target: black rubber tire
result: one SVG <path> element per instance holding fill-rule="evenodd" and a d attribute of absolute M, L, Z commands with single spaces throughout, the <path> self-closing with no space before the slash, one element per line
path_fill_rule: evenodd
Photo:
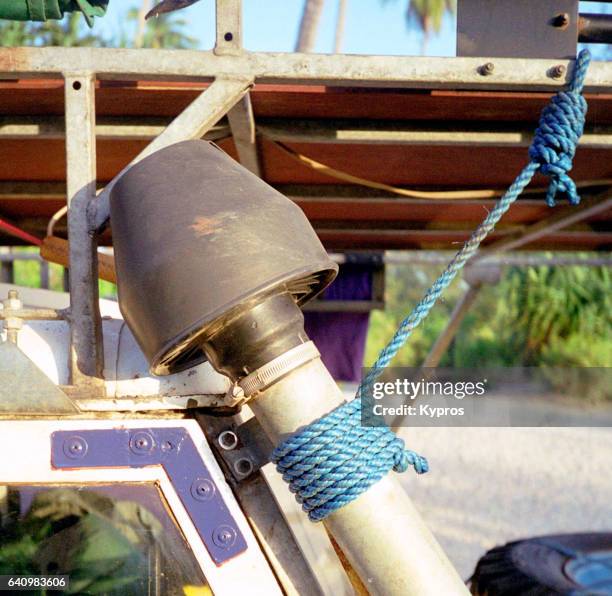
<path fill-rule="evenodd" d="M 612 550 L 612 533 L 586 533 L 582 534 L 552 535 L 512 542 L 488 551 L 479 561 L 470 582 L 471 594 L 479 596 L 551 596 L 577 594 L 585 595 L 598 594 L 612 594 L 612 590 L 596 591 L 589 590 L 588 586 L 579 585 L 563 572 L 567 563 L 579 555 Z"/>

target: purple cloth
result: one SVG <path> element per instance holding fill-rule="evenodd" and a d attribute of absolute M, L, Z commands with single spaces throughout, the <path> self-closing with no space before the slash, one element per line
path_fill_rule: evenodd
<path fill-rule="evenodd" d="M 326 312 L 305 312 L 305 330 L 318 347 L 324 363 L 334 378 L 339 381 L 359 382 L 361 378 L 370 313 Z M 349 264 L 341 266 L 339 274 L 333 284 L 324 292 L 323 297 L 327 300 L 372 300 L 372 270 L 369 266 Z"/>

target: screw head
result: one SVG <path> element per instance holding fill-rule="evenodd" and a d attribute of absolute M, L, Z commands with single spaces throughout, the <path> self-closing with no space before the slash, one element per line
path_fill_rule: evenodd
<path fill-rule="evenodd" d="M 235 461 L 233 467 L 235 472 L 237 476 L 244 478 L 248 476 L 252 473 L 254 468 L 253 464 L 250 459 L 244 457 Z"/>
<path fill-rule="evenodd" d="M 150 433 L 143 431 L 137 431 L 131 437 L 129 443 L 130 450 L 135 454 L 141 456 L 149 454 L 153 451 L 155 444 L 154 440 Z"/>
<path fill-rule="evenodd" d="M 233 431 L 229 430 L 225 430 L 218 435 L 217 441 L 220 447 L 225 450 L 232 450 L 236 448 L 238 444 L 238 436 Z"/>
<path fill-rule="evenodd" d="M 495 69 L 495 67 L 494 63 L 490 62 L 484 64 L 480 67 L 479 71 L 482 76 L 487 76 L 492 75 Z"/>
<path fill-rule="evenodd" d="M 237 537 L 236 530 L 232 527 L 228 525 L 219 525 L 213 532 L 212 537 L 214 544 L 218 547 L 223 549 L 227 549 L 231 547 L 235 542 Z"/>
<path fill-rule="evenodd" d="M 211 480 L 203 478 L 196 478 L 192 483 L 190 491 L 193 498 L 199 501 L 204 501 L 202 502 L 210 501 L 214 497 L 216 492 L 216 488 L 214 484 Z"/>
<path fill-rule="evenodd" d="M 565 65 L 560 64 L 555 66 L 551 69 L 550 74 L 551 77 L 556 79 L 561 78 L 566 74 L 567 69 Z"/>
<path fill-rule="evenodd" d="M 561 13 L 552 18 L 552 25 L 557 28 L 567 28 L 570 23 L 570 17 L 569 13 Z"/>
<path fill-rule="evenodd" d="M 82 437 L 76 435 L 66 439 L 63 445 L 63 451 L 66 456 L 70 459 L 76 460 L 84 458 L 87 453 L 88 449 L 88 445 L 86 440 Z"/>

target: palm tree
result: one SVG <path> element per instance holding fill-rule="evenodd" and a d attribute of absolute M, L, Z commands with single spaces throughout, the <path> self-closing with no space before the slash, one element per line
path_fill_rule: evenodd
<path fill-rule="evenodd" d="M 305 0 L 304 8 L 302 14 L 298 38 L 295 48 L 295 52 L 311 52 L 314 48 L 318 31 L 318 27 L 324 6 L 325 0 Z"/>
<path fill-rule="evenodd" d="M 409 0 L 406 13 L 407 23 L 410 28 L 415 27 L 422 31 L 421 54 L 425 56 L 430 37 L 432 33 L 439 33 L 444 17 L 447 13 L 454 14 L 456 9 L 456 0 Z"/>
<path fill-rule="evenodd" d="M 138 12 L 138 17 L 137 28 L 136 33 L 134 39 L 134 48 L 142 48 L 144 41 L 144 37 L 146 26 L 146 17 L 151 7 L 151 0 L 142 0 L 142 2 Z"/>
<path fill-rule="evenodd" d="M 428 43 L 432 33 L 439 33 L 442 25 L 443 19 L 446 14 L 454 14 L 456 10 L 456 0 L 408 0 L 406 11 L 407 24 L 409 28 L 416 28 L 422 32 L 421 55 L 426 53 Z M 324 5 L 325 0 L 305 0 L 295 51 L 300 52 L 309 52 L 314 49 L 318 28 Z M 335 52 L 340 50 L 342 41 L 346 11 L 346 0 L 339 0 L 338 16 L 336 28 Z M 382 0 L 383 4 L 395 0 Z"/>
<path fill-rule="evenodd" d="M 341 52 L 345 26 L 346 16 L 346 12 L 348 0 L 338 0 L 338 10 L 336 24 L 334 47 L 334 53 L 339 53 Z"/>
<path fill-rule="evenodd" d="M 187 23 L 184 19 L 179 18 L 173 14 L 162 14 L 146 21 L 144 28 L 140 33 L 140 27 L 143 22 L 142 11 L 146 1 L 138 8 L 132 8 L 127 12 L 126 19 L 127 23 L 136 23 L 136 32 L 133 37 L 122 31 L 116 45 L 123 47 L 138 47 L 158 49 L 162 48 L 183 49 L 192 49 L 197 47 L 198 40 L 187 34 L 184 30 Z"/>
<path fill-rule="evenodd" d="M 511 308 L 517 353 L 521 353 L 526 365 L 539 364 L 543 352 L 555 341 L 566 341 L 574 335 L 592 339 L 609 337 L 612 326 L 612 296 L 610 292 L 612 276 L 607 268 L 574 267 L 533 267 L 513 269 L 510 274 L 510 291 L 507 296 L 507 302 Z"/>

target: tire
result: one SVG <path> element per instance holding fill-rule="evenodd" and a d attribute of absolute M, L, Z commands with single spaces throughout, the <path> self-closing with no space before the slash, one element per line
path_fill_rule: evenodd
<path fill-rule="evenodd" d="M 597 596 L 612 595 L 612 533 L 585 533 L 547 536 L 512 542 L 488 551 L 479 561 L 470 582 L 471 594 L 479 596 Z"/>

